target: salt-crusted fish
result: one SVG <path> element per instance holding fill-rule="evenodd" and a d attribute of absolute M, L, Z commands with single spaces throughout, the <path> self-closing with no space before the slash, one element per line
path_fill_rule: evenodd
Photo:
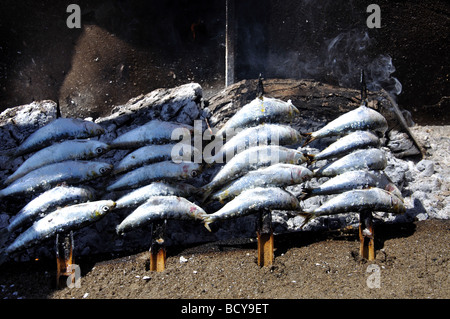
<path fill-rule="evenodd" d="M 163 144 L 161 145 L 150 145 L 142 147 L 134 151 L 127 155 L 115 166 L 114 171 L 115 174 L 126 172 L 138 167 L 156 162 L 169 160 L 171 159 L 175 162 L 181 162 L 183 159 L 188 161 L 192 160 L 192 156 L 198 156 L 202 154 L 198 149 L 188 144 L 184 145 L 179 149 L 180 144 Z"/>
<path fill-rule="evenodd" d="M 64 139 L 82 139 L 97 136 L 104 133 L 104 129 L 99 125 L 93 122 L 85 120 L 73 118 L 58 118 L 34 132 L 16 149 L 14 154 L 16 157 L 41 149 L 50 145 L 56 141 Z"/>
<path fill-rule="evenodd" d="M 228 139 L 226 143 L 222 146 L 217 154 L 210 158 L 205 158 L 205 163 L 212 163 L 214 162 L 221 163 L 225 160 L 227 161 L 240 152 L 251 147 L 269 145 L 285 145 L 283 146 L 299 144 L 302 140 L 302 135 L 297 130 L 286 125 L 272 124 L 262 124 L 257 126 L 247 128 L 241 131 L 232 137 Z"/>
<path fill-rule="evenodd" d="M 237 129 L 252 126 L 263 123 L 276 122 L 291 120 L 300 113 L 296 107 L 290 101 L 286 102 L 278 99 L 266 97 L 257 97 L 249 103 L 245 105 L 235 113 L 215 135 L 218 136 L 223 136 L 224 132 L 228 138 L 235 135 Z"/>
<path fill-rule="evenodd" d="M 17 251 L 25 249 L 38 244 L 41 242 L 58 233 L 64 233 L 72 230 L 81 228 L 99 220 L 114 208 L 115 202 L 111 200 L 102 200 L 98 201 L 78 204 L 61 208 L 36 221 L 31 227 L 17 237 L 12 244 L 7 247 L 5 251 L 7 254 L 11 254 Z"/>
<path fill-rule="evenodd" d="M 301 164 L 307 161 L 307 158 L 299 151 L 281 146 L 277 146 L 258 146 L 250 148 L 236 155 L 227 163 L 223 166 L 210 182 L 202 187 L 204 194 L 204 198 L 207 198 L 213 190 L 245 174 L 250 171 L 261 167 L 268 166 L 278 163 L 297 164 Z"/>
<path fill-rule="evenodd" d="M 372 147 L 377 147 L 380 145 L 380 141 L 378 137 L 373 133 L 369 131 L 355 131 L 339 139 L 335 142 L 330 145 L 318 154 L 314 155 L 307 155 L 317 161 L 337 157 L 347 154 L 354 150 L 363 148 Z"/>
<path fill-rule="evenodd" d="M 70 140 L 52 145 L 37 152 L 30 157 L 10 176 L 5 180 L 5 184 L 9 184 L 21 177 L 34 170 L 49 164 L 71 160 L 77 160 L 90 159 L 101 155 L 107 152 L 109 149 L 108 145 L 102 142 L 94 140 Z"/>
<path fill-rule="evenodd" d="M 263 209 L 284 210 L 298 210 L 300 207 L 299 202 L 295 196 L 289 192 L 280 188 L 275 187 L 263 188 L 258 187 L 244 191 L 234 198 L 215 213 L 206 215 L 204 218 L 204 224 L 207 229 L 211 231 L 209 225 L 215 221 L 239 217 L 251 214 Z"/>
<path fill-rule="evenodd" d="M 360 130 L 369 130 L 383 134 L 387 131 L 388 127 L 386 119 L 378 112 L 363 105 L 340 116 L 336 119 L 330 122 L 322 128 L 315 132 L 308 133 L 307 141 L 303 144 L 305 145 L 316 139 L 345 134 L 349 132 Z"/>
<path fill-rule="evenodd" d="M 371 189 L 352 190 L 339 194 L 330 199 L 319 207 L 314 209 L 308 209 L 304 210 L 305 213 L 314 217 L 325 215 L 353 212 L 359 212 L 367 210 L 374 211 L 387 212 L 397 214 L 401 214 L 405 212 L 405 207 L 401 199 L 389 192 L 378 188 L 369 188 Z"/>
<path fill-rule="evenodd" d="M 192 178 L 198 176 L 202 165 L 192 162 L 174 163 L 170 161 L 164 161 L 140 167 L 122 176 L 112 184 L 107 187 L 107 191 L 112 191 L 121 190 L 139 187 L 161 179 L 180 180 Z"/>
<path fill-rule="evenodd" d="M 41 216 L 41 217 L 52 210 L 58 207 L 62 207 L 71 204 L 81 203 L 94 200 L 95 196 L 94 191 L 87 187 L 58 186 L 43 193 L 31 201 L 18 212 L 12 219 L 10 223 L 7 227 L 7 232 L 12 232 L 17 229 Z"/>
<path fill-rule="evenodd" d="M 116 230 L 118 234 L 122 234 L 133 229 L 147 224 L 157 220 L 166 219 L 193 220 L 197 220 L 202 221 L 206 213 L 202 208 L 182 197 L 174 196 L 152 196 L 145 203 L 140 206 L 129 215 L 117 226 Z"/>
<path fill-rule="evenodd" d="M 145 124 L 129 131 L 118 137 L 110 143 L 110 148 L 124 148 L 124 149 L 141 147 L 150 144 L 159 144 L 173 142 L 179 139 L 180 136 L 188 135 L 189 139 L 194 132 L 194 127 L 189 125 L 173 122 L 169 122 L 158 120 L 152 120 Z"/>
<path fill-rule="evenodd" d="M 385 156 L 383 151 L 374 148 L 372 149 L 358 150 L 351 153 L 341 158 L 322 167 L 314 172 L 315 176 L 335 176 L 343 173 L 347 171 L 358 170 L 383 170 L 387 164 L 387 160 Z"/>
<path fill-rule="evenodd" d="M 112 165 L 107 163 L 91 161 L 66 161 L 47 165 L 32 171 L 14 182 L 4 189 L 0 190 L 0 197 L 29 193 L 43 190 L 47 190 L 62 182 L 71 183 L 78 183 L 90 180 L 94 178 L 106 175 L 112 170 Z"/>
<path fill-rule="evenodd" d="M 116 209 L 127 207 L 134 207 L 138 206 L 142 204 L 151 197 L 156 196 L 166 196 L 171 195 L 183 197 L 187 197 L 197 193 L 197 188 L 189 184 L 180 182 L 176 183 L 171 183 L 158 181 L 142 187 L 135 190 L 123 196 L 116 201 Z"/>
<path fill-rule="evenodd" d="M 403 200 L 401 193 L 398 189 L 389 179 L 385 174 L 381 172 L 361 170 L 355 171 L 347 171 L 332 178 L 315 188 L 306 188 L 302 191 L 307 194 L 303 199 L 310 196 L 336 194 L 341 193 L 355 189 L 363 189 L 375 187 L 383 189 L 392 193 Z"/>
<path fill-rule="evenodd" d="M 308 168 L 298 165 L 279 163 L 252 171 L 233 181 L 218 191 L 213 193 L 211 196 L 211 200 L 218 200 L 222 203 L 227 200 L 231 199 L 243 192 L 245 190 L 258 187 L 284 187 L 302 183 L 311 178 L 313 174 Z"/>

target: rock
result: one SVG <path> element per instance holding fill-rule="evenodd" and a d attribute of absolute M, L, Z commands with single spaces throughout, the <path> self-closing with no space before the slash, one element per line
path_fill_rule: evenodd
<path fill-rule="evenodd" d="M 429 177 L 434 174 L 435 170 L 434 169 L 434 165 L 433 161 L 423 159 L 425 160 L 421 160 L 416 166 L 417 169 L 421 172 L 420 175 L 424 177 Z"/>

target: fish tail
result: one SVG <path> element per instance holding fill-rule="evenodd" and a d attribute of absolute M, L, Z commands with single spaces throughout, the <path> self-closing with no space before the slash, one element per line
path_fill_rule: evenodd
<path fill-rule="evenodd" d="M 119 235 L 124 235 L 124 231 L 120 225 L 119 225 L 117 226 L 116 227 L 116 233 Z"/>
<path fill-rule="evenodd" d="M 209 225 L 213 222 L 212 218 L 208 216 L 207 216 L 203 218 L 204 225 L 206 229 L 210 232 L 212 232 L 212 231 Z"/>
<path fill-rule="evenodd" d="M 212 187 L 208 187 L 208 185 L 205 185 L 205 186 L 199 189 L 199 193 L 201 192 L 203 195 L 201 201 L 202 204 L 205 204 L 206 201 L 210 196 L 213 190 L 213 188 Z"/>
<path fill-rule="evenodd" d="M 313 194 L 312 195 L 313 189 L 314 188 L 305 188 L 303 189 L 302 189 L 300 194 L 296 197 L 300 200 L 304 200 L 311 197 Z"/>
<path fill-rule="evenodd" d="M 316 162 L 315 157 L 315 155 L 313 154 L 305 154 L 305 156 L 307 160 L 307 164 L 310 165 Z"/>
<path fill-rule="evenodd" d="M 306 141 L 304 143 L 302 147 L 304 147 L 310 143 L 315 140 L 315 137 L 312 136 L 313 133 L 305 133 L 306 137 Z"/>
<path fill-rule="evenodd" d="M 305 212 L 300 212 L 296 215 L 302 216 L 304 219 L 304 220 L 301 226 L 300 225 L 300 229 L 304 229 L 303 228 L 306 224 L 318 216 L 314 215 L 316 214 Z"/>

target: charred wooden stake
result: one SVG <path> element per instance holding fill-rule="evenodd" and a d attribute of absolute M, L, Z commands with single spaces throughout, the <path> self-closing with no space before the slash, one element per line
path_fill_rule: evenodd
<path fill-rule="evenodd" d="M 165 235 L 167 220 L 161 220 L 163 221 L 154 222 L 152 225 L 152 237 L 150 251 L 150 262 L 149 271 L 156 271 L 160 272 L 165 270 L 166 260 L 165 237 Z"/>
<path fill-rule="evenodd" d="M 272 219 L 270 210 L 266 209 L 258 213 L 257 228 L 258 262 L 259 267 L 270 266 L 273 264 L 274 256 L 274 241 L 272 225 Z"/>
<path fill-rule="evenodd" d="M 359 235 L 360 239 L 360 253 L 361 257 L 365 258 L 371 261 L 376 259 L 375 258 L 374 232 L 372 211 L 364 211 L 360 213 Z"/>
<path fill-rule="evenodd" d="M 57 234 L 56 237 L 56 251 L 57 271 L 56 284 L 57 288 L 63 288 L 65 283 L 67 282 L 67 278 L 71 275 L 72 284 L 75 284 L 74 268 L 72 266 L 74 261 L 73 256 L 73 244 L 74 246 L 73 237 L 73 233 L 71 230 L 70 233 L 61 235 Z M 65 278 L 65 280 L 61 281 L 61 277 Z"/>

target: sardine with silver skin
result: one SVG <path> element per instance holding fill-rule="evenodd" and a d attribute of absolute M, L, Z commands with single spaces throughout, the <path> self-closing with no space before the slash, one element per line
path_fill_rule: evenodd
<path fill-rule="evenodd" d="M 14 216 L 7 228 L 8 231 L 11 232 L 28 223 L 33 221 L 40 216 L 49 212 L 53 209 L 71 204 L 81 203 L 94 200 L 95 196 L 93 190 L 87 187 L 58 186 L 43 193 L 31 201 Z"/>
<path fill-rule="evenodd" d="M 139 187 L 161 179 L 180 180 L 197 177 L 201 168 L 200 164 L 192 162 L 173 163 L 172 161 L 164 161 L 140 167 L 122 176 L 112 184 L 107 187 L 107 191 L 112 191 L 121 190 Z"/>
<path fill-rule="evenodd" d="M 387 120 L 378 112 L 362 104 L 361 106 L 340 116 L 336 119 L 330 122 L 322 128 L 315 132 L 307 133 L 307 140 L 304 145 L 308 144 L 316 139 L 332 136 L 341 135 L 354 131 L 361 130 L 370 130 L 375 132 L 379 132 L 384 135 L 388 128 Z"/>
<path fill-rule="evenodd" d="M 182 148 L 177 153 L 174 148 L 179 146 L 179 144 L 163 144 L 161 145 L 150 145 L 142 147 L 125 156 L 115 167 L 113 173 L 116 174 L 126 172 L 141 166 L 153 163 L 172 159 L 172 161 L 181 161 L 184 159 L 191 160 L 193 155 L 202 153 L 198 149 L 187 144 L 182 146 Z"/>
<path fill-rule="evenodd" d="M 300 207 L 299 202 L 295 196 L 289 192 L 280 188 L 275 187 L 263 188 L 258 187 L 244 191 L 234 198 L 215 213 L 206 215 L 204 218 L 204 224 L 207 229 L 211 231 L 209 224 L 219 220 L 235 218 L 251 214 L 263 209 L 286 210 L 298 210 Z"/>
<path fill-rule="evenodd" d="M 100 135 L 104 133 L 104 129 L 99 125 L 93 122 L 85 120 L 73 118 L 58 118 L 34 132 L 16 149 L 14 154 L 16 157 L 22 155 L 41 149 L 50 145 L 56 141 L 69 138 L 70 139 L 83 139 Z"/>
<path fill-rule="evenodd" d="M 52 145 L 37 152 L 30 157 L 10 176 L 5 180 L 5 184 L 9 184 L 35 169 L 51 164 L 69 160 L 82 160 L 91 159 L 105 153 L 109 150 L 109 146 L 102 142 L 94 140 L 70 140 Z"/>
<path fill-rule="evenodd" d="M 159 144 L 173 142 L 172 133 L 179 131 L 181 133 L 191 135 L 194 133 L 194 127 L 185 124 L 173 122 L 169 122 L 158 120 L 153 120 L 143 125 L 129 131 L 118 137 L 110 143 L 110 148 L 119 148 L 123 149 L 136 148 L 151 144 Z M 179 138 L 179 134 L 176 134 L 175 138 Z"/>
<path fill-rule="evenodd" d="M 338 175 L 321 184 L 320 186 L 310 189 L 306 188 L 302 190 L 307 195 L 302 199 L 304 199 L 310 196 L 337 194 L 356 189 L 363 189 L 375 187 L 383 189 L 392 193 L 403 200 L 401 193 L 393 183 L 388 181 L 388 177 L 374 171 L 359 170 L 355 171 L 348 171 Z"/>
<path fill-rule="evenodd" d="M 180 182 L 176 183 L 171 183 L 158 181 L 150 184 L 137 189 L 123 196 L 116 201 L 116 209 L 123 208 L 137 207 L 142 204 L 151 197 L 156 196 L 166 196 L 171 195 L 183 197 L 187 197 L 192 195 L 197 192 L 197 188 L 189 184 Z"/>
<path fill-rule="evenodd" d="M 299 151 L 281 146 L 274 146 L 258 146 L 250 148 L 234 156 L 229 162 L 225 164 L 209 183 L 203 186 L 202 189 L 204 193 L 204 199 L 208 197 L 213 190 L 245 174 L 250 171 L 258 168 L 272 165 L 278 163 L 297 164 L 301 164 L 307 161 L 307 158 Z"/>
<path fill-rule="evenodd" d="M 247 128 L 236 134 L 223 145 L 217 154 L 210 158 L 205 158 L 205 163 L 210 163 L 217 162 L 222 164 L 224 160 L 230 160 L 232 157 L 246 149 L 256 146 L 271 145 L 281 145 L 283 146 L 299 144 L 302 140 L 302 135 L 296 130 L 286 125 L 272 124 L 262 124 L 257 126 Z"/>
<path fill-rule="evenodd" d="M 311 210 L 304 210 L 305 213 L 316 217 L 326 215 L 353 212 L 358 212 L 366 210 L 385 212 L 397 214 L 403 214 L 406 209 L 401 199 L 389 192 L 378 188 L 369 188 L 371 189 L 355 190 L 351 190 L 340 194 L 330 199 L 319 207 Z"/>
<path fill-rule="evenodd" d="M 94 178 L 108 174 L 112 169 L 112 165 L 107 163 L 91 161 L 66 161 L 47 165 L 32 171 L 14 182 L 4 189 L 0 190 L 0 197 L 29 193 L 43 190 L 47 190 L 62 182 L 73 183 L 79 183 L 90 180 Z"/>
<path fill-rule="evenodd" d="M 313 174 L 308 168 L 298 165 L 279 163 L 267 167 L 248 172 L 248 173 L 238 179 L 233 181 L 218 191 L 212 194 L 211 199 L 214 200 L 218 200 L 222 203 L 227 200 L 234 198 L 245 190 L 258 187 L 284 187 L 302 183 L 311 178 Z"/>
<path fill-rule="evenodd" d="M 385 156 L 383 151 L 373 148 L 374 149 L 358 150 L 353 152 L 341 158 L 322 167 L 314 172 L 315 176 L 335 176 L 343 173 L 347 171 L 358 170 L 383 170 L 387 164 L 387 160 Z"/>
<path fill-rule="evenodd" d="M 145 203 L 140 206 L 124 219 L 116 228 L 117 234 L 122 234 L 135 228 L 143 226 L 147 224 L 158 220 L 167 219 L 192 220 L 197 220 L 202 221 L 206 213 L 202 208 L 182 197 L 174 196 L 152 196 Z"/>
<path fill-rule="evenodd" d="M 291 120 L 300 113 L 296 107 L 292 104 L 290 100 L 287 102 L 274 98 L 264 97 L 260 98 L 258 97 L 238 110 L 225 124 L 215 135 L 218 136 L 222 136 L 226 133 L 227 139 L 236 134 L 235 130 L 246 127 L 253 126 L 263 123 L 277 122 Z"/>
<path fill-rule="evenodd" d="M 380 145 L 380 141 L 378 137 L 373 133 L 369 131 L 356 131 L 344 136 L 333 143 L 319 153 L 315 155 L 307 155 L 316 161 L 327 159 L 340 156 L 345 155 L 357 149 L 365 148 L 370 147 L 377 147 Z"/>
<path fill-rule="evenodd" d="M 111 200 L 102 200 L 98 201 L 78 204 L 61 208 L 36 221 L 31 227 L 17 237 L 12 244 L 8 246 L 5 252 L 8 254 L 34 246 L 54 235 L 58 233 L 63 233 L 84 227 L 92 223 L 97 221 L 111 211 L 115 207 L 115 202 Z"/>

